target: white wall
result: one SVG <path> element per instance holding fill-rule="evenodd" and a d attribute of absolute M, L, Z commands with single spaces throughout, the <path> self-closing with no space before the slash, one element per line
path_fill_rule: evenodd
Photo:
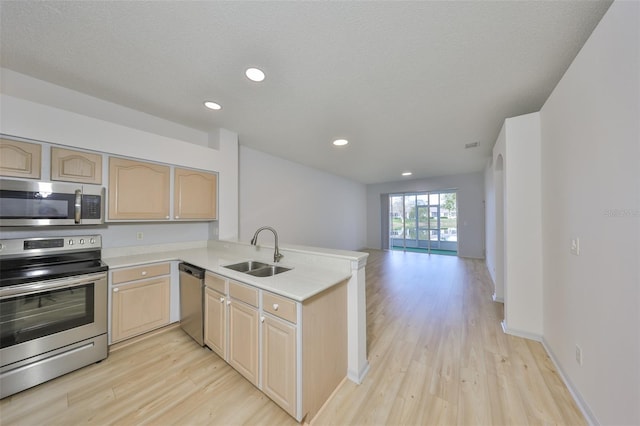
<path fill-rule="evenodd" d="M 493 160 L 491 157 L 486 164 L 484 173 L 485 205 L 485 242 L 486 240 L 485 261 L 486 265 L 494 286 L 494 299 L 496 299 L 495 282 L 496 284 L 496 232 L 496 209 L 494 177 L 494 167 Z"/>
<path fill-rule="evenodd" d="M 485 179 L 487 202 L 487 217 L 492 211 L 493 218 L 486 221 L 486 250 L 487 266 L 494 285 L 493 300 L 504 303 L 505 285 L 505 265 L 507 254 L 505 249 L 507 242 L 505 236 L 505 189 L 506 185 L 505 162 L 504 156 L 506 152 L 506 126 L 503 124 L 493 148 L 491 161 L 488 163 L 492 170 L 485 171 Z M 488 204 L 491 197 L 492 203 Z"/>
<path fill-rule="evenodd" d="M 543 332 L 542 257 L 540 184 L 541 178 L 540 143 L 540 113 L 534 113 L 506 119 L 493 148 L 493 156 L 485 171 L 485 194 L 491 204 L 487 209 L 494 218 L 486 220 L 487 258 L 487 266 L 494 282 L 494 300 L 504 302 L 504 329 L 510 334 L 537 339 L 541 339 Z"/>
<path fill-rule="evenodd" d="M 542 187 L 544 275 L 544 338 L 547 346 L 589 413 L 592 421 L 602 424 L 640 424 L 640 111 L 640 3 L 636 1 L 618 1 L 613 3 L 541 110 L 542 136 Z M 570 239 L 580 237 L 580 256 L 570 254 Z M 578 365 L 575 358 L 575 345 L 582 347 L 583 365 Z"/>
<path fill-rule="evenodd" d="M 540 146 L 540 113 L 533 113 L 504 120 L 506 151 L 501 153 L 503 157 L 504 189 L 504 279 L 505 325 L 508 332 L 515 334 L 540 338 L 543 334 L 542 275 L 541 199 L 540 188 L 541 177 Z M 494 152 L 494 162 L 498 153 Z"/>
<path fill-rule="evenodd" d="M 209 134 L 185 127 L 47 83 L 4 69 L 0 69 L 2 80 L 0 99 L 0 133 L 55 144 L 150 160 L 158 162 L 215 171 L 219 171 L 219 221 L 211 226 L 204 224 L 171 224 L 157 235 L 150 235 L 149 242 L 164 238 L 166 241 L 179 240 L 185 235 L 201 234 L 201 241 L 210 237 L 233 238 L 237 237 L 238 221 L 238 160 L 237 135 L 222 128 Z M 126 116 L 127 125 L 78 113 L 69 109 L 82 110 L 84 108 L 95 116 L 102 112 L 110 119 Z M 115 244 L 131 245 L 131 241 L 119 232 L 115 243 L 107 238 L 104 242 L 111 246 Z M 109 236 L 109 229 L 121 224 L 110 224 L 99 231 Z M 15 236 L 15 230 L 4 228 L 3 235 Z M 131 127 L 137 116 L 143 129 Z M 164 134 L 181 135 L 190 141 L 181 140 Z M 35 231 L 31 229 L 20 235 L 31 236 Z M 55 103 L 50 105 L 43 102 Z"/>
<path fill-rule="evenodd" d="M 366 235 L 366 189 L 365 185 L 241 146 L 240 151 L 240 239 L 249 242 L 258 227 L 267 225 L 272 226 L 278 231 L 280 242 L 294 244 L 352 250 L 357 250 L 365 247 Z M 259 243 L 273 246 L 273 235 L 268 232 L 260 234 Z"/>
<path fill-rule="evenodd" d="M 457 190 L 458 216 L 458 254 L 463 257 L 484 258 L 484 177 L 482 172 L 466 174 L 445 176 L 433 178 L 402 181 L 367 185 L 367 207 L 366 211 L 367 225 L 367 247 L 378 249 L 382 247 L 383 220 L 381 216 L 381 194 L 444 190 L 453 189 Z"/>

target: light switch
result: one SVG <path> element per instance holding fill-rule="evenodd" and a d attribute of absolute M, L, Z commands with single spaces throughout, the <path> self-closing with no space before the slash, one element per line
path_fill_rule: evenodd
<path fill-rule="evenodd" d="M 571 239 L 571 244 L 570 248 L 571 254 L 578 256 L 580 253 L 580 241 L 578 237 L 576 237 Z"/>

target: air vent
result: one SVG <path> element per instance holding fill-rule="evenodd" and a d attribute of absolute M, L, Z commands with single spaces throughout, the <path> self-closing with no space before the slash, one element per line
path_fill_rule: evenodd
<path fill-rule="evenodd" d="M 465 149 L 475 148 L 479 146 L 479 142 L 471 142 L 473 143 L 469 143 L 465 144 Z"/>

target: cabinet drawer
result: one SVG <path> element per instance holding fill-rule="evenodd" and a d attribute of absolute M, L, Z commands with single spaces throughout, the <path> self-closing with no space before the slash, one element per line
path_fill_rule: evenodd
<path fill-rule="evenodd" d="M 210 288 L 224 294 L 226 293 L 225 284 L 225 279 L 221 277 L 215 275 L 209 272 L 206 272 L 205 277 L 205 285 Z"/>
<path fill-rule="evenodd" d="M 263 309 L 264 311 L 288 321 L 293 323 L 297 323 L 297 315 L 296 302 L 292 300 L 267 292 L 263 292 Z"/>
<path fill-rule="evenodd" d="M 112 274 L 112 283 L 117 284 L 130 281 L 166 275 L 170 274 L 171 268 L 169 263 L 160 263 L 156 264 L 151 264 L 123 269 L 114 270 Z"/>
<path fill-rule="evenodd" d="M 258 289 L 250 287 L 234 282 L 230 281 L 229 284 L 229 295 L 233 298 L 244 302 L 255 307 L 259 306 L 258 305 Z"/>

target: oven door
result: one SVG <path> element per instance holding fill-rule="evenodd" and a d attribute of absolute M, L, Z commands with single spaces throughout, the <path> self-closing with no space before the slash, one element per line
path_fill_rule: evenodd
<path fill-rule="evenodd" d="M 0 359 L 3 366 L 51 351 L 107 332 L 107 273 L 95 273 L 0 288 Z"/>

